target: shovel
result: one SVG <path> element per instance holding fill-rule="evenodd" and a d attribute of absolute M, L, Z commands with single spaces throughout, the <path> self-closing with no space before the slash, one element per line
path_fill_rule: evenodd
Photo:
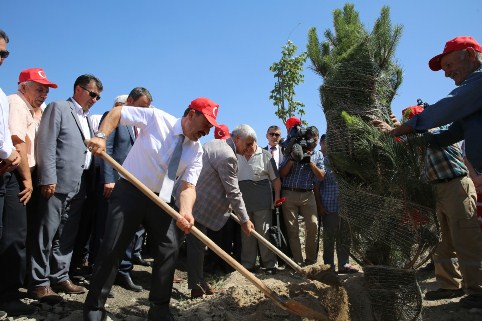
<path fill-rule="evenodd" d="M 317 311 L 295 300 L 286 299 L 279 296 L 259 279 L 250 272 L 217 245 L 209 238 L 193 225 L 190 229 L 190 233 L 200 240 L 201 242 L 207 246 L 232 267 L 240 273 L 280 307 L 299 316 L 320 320 L 328 320 L 327 314 L 323 312 Z M 130 182 L 157 205 L 170 215 L 176 221 L 182 217 L 178 212 L 173 209 L 165 202 L 149 189 L 140 181 L 105 152 L 101 150 L 100 156 L 105 160 L 126 179 Z"/>

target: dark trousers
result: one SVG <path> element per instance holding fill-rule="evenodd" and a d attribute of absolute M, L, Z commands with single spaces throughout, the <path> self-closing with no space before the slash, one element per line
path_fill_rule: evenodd
<path fill-rule="evenodd" d="M 184 237 L 182 231 L 177 228 L 174 220 L 129 182 L 122 179 L 117 182 L 109 202 L 109 208 L 103 242 L 101 244 L 95 266 L 89 290 L 84 306 L 84 321 L 100 321 L 105 314 L 104 305 L 117 273 L 120 260 L 138 228 L 142 224 L 146 229 L 151 238 L 154 263 L 152 269 L 152 280 L 149 298 L 150 308 L 148 315 L 148 320 L 159 320 L 169 312 L 169 304 L 172 291 L 172 283 L 180 244 Z"/>
<path fill-rule="evenodd" d="M 321 217 L 323 226 L 323 258 L 324 264 L 330 265 L 335 268 L 334 258 L 335 244 L 336 242 L 336 249 L 338 264 L 339 268 L 343 268 L 344 265 L 349 263 L 349 254 L 351 242 L 349 231 L 348 223 L 340 217 L 339 213 L 335 212 L 336 213 L 329 213 Z"/>
<path fill-rule="evenodd" d="M 0 176 L 0 214 L 2 226 L 0 236 L 0 301 L 8 300 L 15 298 L 19 288 L 23 287 L 26 274 L 26 252 L 27 220 L 26 207 L 20 202 L 18 194 L 22 188 L 19 183 L 20 179 L 17 170 Z"/>
<path fill-rule="evenodd" d="M 143 240 L 144 240 L 145 230 L 141 225 L 135 233 L 133 238 L 130 243 L 127 247 L 123 258 L 119 266 L 119 273 L 125 276 L 129 275 L 131 270 L 133 269 L 133 260 L 134 256 L 138 256 L 141 255 L 141 251 Z"/>

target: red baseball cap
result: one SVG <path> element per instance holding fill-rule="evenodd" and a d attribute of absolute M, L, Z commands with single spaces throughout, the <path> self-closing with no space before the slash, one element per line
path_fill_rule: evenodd
<path fill-rule="evenodd" d="M 54 88 L 58 88 L 57 84 L 50 82 L 47 78 L 43 69 L 39 68 L 29 68 L 31 69 L 22 70 L 19 76 L 19 80 L 18 84 L 28 81 L 33 81 L 40 84 L 46 85 L 49 87 Z"/>
<path fill-rule="evenodd" d="M 440 61 L 443 56 L 448 53 L 455 51 L 463 50 L 469 48 L 473 48 L 475 51 L 482 52 L 482 48 L 478 42 L 473 38 L 469 36 L 460 36 L 446 42 L 445 47 L 442 53 L 430 59 L 429 64 L 430 69 L 434 71 L 438 71 L 442 69 Z"/>
<path fill-rule="evenodd" d="M 302 123 L 300 119 L 296 117 L 289 117 L 291 118 L 287 119 L 285 124 L 288 131 L 293 127 L 296 125 L 301 125 Z"/>
<path fill-rule="evenodd" d="M 422 106 L 416 105 L 415 106 L 411 106 L 406 108 L 402 110 L 402 115 L 404 120 L 408 120 L 412 118 L 416 115 L 421 113 L 425 110 L 424 109 Z"/>
<path fill-rule="evenodd" d="M 215 139 L 228 139 L 230 136 L 229 130 L 227 126 L 223 124 L 219 124 L 215 129 L 214 134 Z"/>
<path fill-rule="evenodd" d="M 206 118 L 212 125 L 217 127 L 218 125 L 216 121 L 216 119 L 218 112 L 219 104 L 218 104 L 211 100 L 207 98 L 202 97 L 194 100 L 193 100 L 189 106 L 189 108 L 196 110 L 203 113 Z"/>

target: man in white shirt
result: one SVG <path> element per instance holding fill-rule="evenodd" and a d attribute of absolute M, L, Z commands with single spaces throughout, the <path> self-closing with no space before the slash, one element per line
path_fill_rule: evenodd
<path fill-rule="evenodd" d="M 88 188 L 93 188 L 94 170 L 92 155 L 87 149 L 84 143 L 84 139 L 89 139 L 93 136 L 92 127 L 88 115 L 89 109 L 99 100 L 103 85 L 95 76 L 86 74 L 78 77 L 74 84 L 74 95 L 66 101 L 58 101 L 49 104 L 45 110 L 38 129 L 36 154 L 38 170 L 38 182 L 40 186 L 39 209 L 39 220 L 31 250 L 32 276 L 29 294 L 32 298 L 49 303 L 57 303 L 63 299 L 55 292 L 64 292 L 70 294 L 77 294 L 84 293 L 86 289 L 72 283 L 68 275 L 75 241 L 79 227 L 82 211 Z"/>
<path fill-rule="evenodd" d="M 136 140 L 122 166 L 166 202 L 172 204 L 173 176 L 181 180 L 181 190 L 179 198 L 179 212 L 182 217 L 176 222 L 133 185 L 123 178 L 118 181 L 110 197 L 108 215 L 104 237 L 95 266 L 88 295 L 84 305 L 84 321 L 100 321 L 106 319 L 105 302 L 116 275 L 120 259 L 140 224 L 144 225 L 148 234 L 152 236 L 152 245 L 154 260 L 152 272 L 153 279 L 149 297 L 150 305 L 148 320 L 155 321 L 167 321 L 174 320 L 169 308 L 173 280 L 178 251 L 182 238 L 181 228 L 186 234 L 194 223 L 192 210 L 196 195 L 195 186 L 201 171 L 203 150 L 199 140 L 202 136 L 209 134 L 210 128 L 217 125 L 216 118 L 219 105 L 207 98 L 200 98 L 193 100 L 180 120 L 156 108 L 138 108 L 123 106 L 113 108 L 105 118 L 95 136 L 88 145 L 94 154 L 98 154 L 106 148 L 105 136 L 109 135 L 119 124 L 136 126 L 140 130 Z M 170 161 L 177 158 L 177 162 Z"/>
<path fill-rule="evenodd" d="M 19 154 L 15 149 L 12 142 L 8 124 L 9 120 L 9 104 L 6 96 L 0 87 L 0 189 L 4 190 L 5 188 L 4 174 L 13 170 L 20 164 L 21 158 Z M 8 57 L 9 53 L 7 50 L 7 43 L 9 42 L 9 38 L 5 32 L 0 28 L 0 65 L 2 65 L 3 61 Z M 3 257 L 2 253 L 7 252 L 8 248 L 2 245 L 4 239 L 3 234 L 3 212 L 5 197 L 5 195 L 0 195 L 0 257 Z M 2 310 L 6 307 L 2 307 L 0 311 L 0 319 L 5 318 L 8 314 Z M 4 290 L 2 286 L 0 289 L 0 302 L 5 302 L 5 298 L 2 297 Z"/>

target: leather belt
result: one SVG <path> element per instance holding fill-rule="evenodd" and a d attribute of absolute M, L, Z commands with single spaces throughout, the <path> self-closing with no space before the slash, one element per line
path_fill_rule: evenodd
<path fill-rule="evenodd" d="M 458 178 L 462 178 L 467 176 L 467 174 L 463 174 L 463 175 L 456 176 L 451 178 L 439 179 L 431 181 L 432 184 L 446 183 Z"/>
<path fill-rule="evenodd" d="M 295 188 L 286 187 L 282 187 L 283 190 L 287 190 L 297 192 L 309 192 L 313 191 L 313 189 L 309 189 Z"/>

